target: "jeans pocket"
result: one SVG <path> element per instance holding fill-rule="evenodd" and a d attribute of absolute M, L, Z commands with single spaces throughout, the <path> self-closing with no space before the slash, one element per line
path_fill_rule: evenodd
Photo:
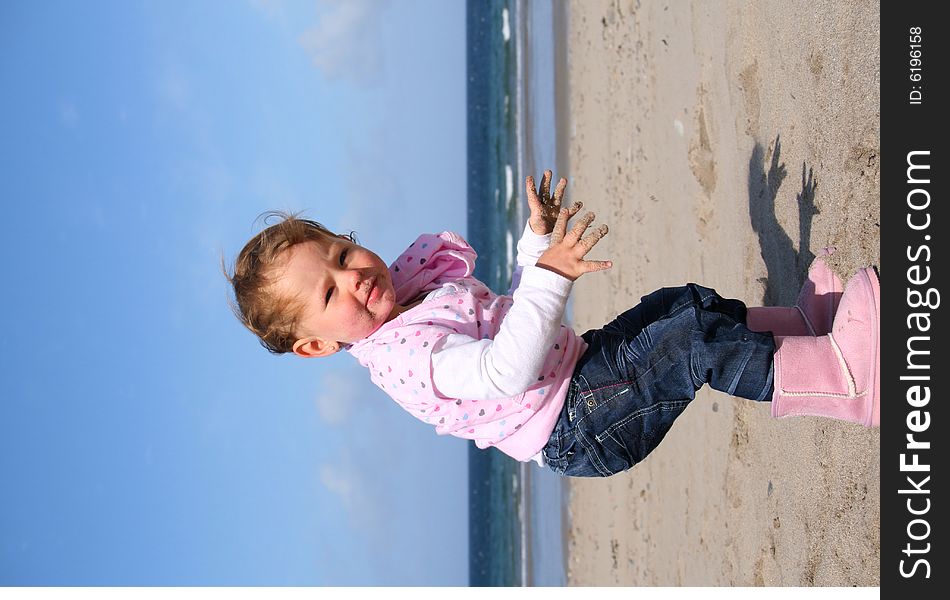
<path fill-rule="evenodd" d="M 576 378 L 572 378 L 569 387 L 567 396 L 565 401 L 567 412 L 568 422 L 573 423 L 582 415 L 578 414 L 579 408 L 582 408 L 585 394 L 581 390 L 581 386 Z"/>
<path fill-rule="evenodd" d="M 596 438 L 600 445 L 603 451 L 603 462 L 605 467 L 613 474 L 628 470 L 638 462 L 629 451 L 622 438 L 611 433 L 606 432 Z"/>
<path fill-rule="evenodd" d="M 575 451 L 576 439 L 571 430 L 565 427 L 564 420 L 560 419 L 547 444 L 542 450 L 544 461 L 547 466 L 558 474 L 564 475 L 571 464 Z"/>
<path fill-rule="evenodd" d="M 546 450 L 544 452 L 544 464 L 555 473 L 559 475 L 565 475 L 568 464 L 568 460 L 565 458 L 557 458 L 549 456 Z"/>
<path fill-rule="evenodd" d="M 599 476 L 608 476 L 628 469 L 633 465 L 623 443 L 620 439 L 612 437 L 609 430 L 610 425 L 615 422 L 619 405 L 627 394 L 629 387 L 625 387 L 620 390 L 611 390 L 605 395 L 603 390 L 579 394 L 577 405 L 577 427 L 579 431 L 578 440 L 588 461 Z"/>

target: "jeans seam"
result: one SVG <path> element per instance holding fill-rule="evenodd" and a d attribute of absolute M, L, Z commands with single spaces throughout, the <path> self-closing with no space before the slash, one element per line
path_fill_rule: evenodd
<path fill-rule="evenodd" d="M 734 395 L 740 379 L 744 371 L 754 352 L 754 348 L 750 348 L 741 364 L 737 370 L 735 377 L 731 383 L 727 393 L 732 396 Z"/>
<path fill-rule="evenodd" d="M 609 397 L 602 400 L 602 403 L 607 403 L 611 401 L 621 395 L 630 391 L 630 385 L 624 389 L 616 393 Z M 615 385 L 610 387 L 616 387 Z"/>
<path fill-rule="evenodd" d="M 578 373 L 576 378 L 569 384 L 569 393 L 566 402 L 567 402 L 568 418 L 569 423 L 574 423 L 577 418 L 577 407 L 582 398 L 584 393 L 580 382 L 583 381 L 586 387 L 589 389 L 586 379 L 583 374 Z M 571 386 L 573 386 L 573 394 L 571 394 Z M 573 404 L 572 406 L 571 400 L 573 400 Z"/>
<path fill-rule="evenodd" d="M 672 353 L 672 351 L 666 353 L 659 359 L 654 362 L 647 370 L 637 373 L 637 376 L 619 383 L 612 384 L 593 389 L 590 388 L 589 384 L 587 385 L 588 393 L 593 394 L 599 391 L 622 385 L 632 385 L 641 380 L 646 376 L 653 372 L 655 368 L 665 360 L 669 358 Z"/>
<path fill-rule="evenodd" d="M 689 404 L 690 400 L 677 400 L 673 401 L 661 401 L 649 406 L 634 412 L 606 428 L 602 434 L 594 437 L 601 443 L 605 436 L 613 438 L 613 432 L 632 420 L 649 415 L 659 410 L 673 410 Z"/>
<path fill-rule="evenodd" d="M 609 434 L 608 437 L 616 444 L 620 447 L 627 456 L 627 460 L 631 463 L 631 467 L 639 462 L 634 460 L 626 444 L 619 438 Z M 622 460 L 625 460 L 623 455 L 619 455 L 613 451 L 603 443 L 606 440 L 598 440 L 605 453 L 616 455 Z"/>
<path fill-rule="evenodd" d="M 697 352 L 691 351 L 689 356 L 688 367 L 693 383 L 694 387 L 697 387 L 696 382 L 703 382 L 699 385 L 701 385 L 706 382 L 701 372 L 697 372 L 695 368 L 697 360 L 695 360 Z"/>
<path fill-rule="evenodd" d="M 757 399 L 757 401 L 764 401 L 768 391 L 772 384 L 774 376 L 774 361 L 769 364 L 769 372 L 764 386 Z"/>
<path fill-rule="evenodd" d="M 615 387 L 626 385 L 628 386 L 638 379 L 636 377 L 635 379 L 627 380 L 617 383 L 604 386 L 594 389 L 589 389 L 588 392 L 589 394 L 593 394 L 597 392 Z"/>

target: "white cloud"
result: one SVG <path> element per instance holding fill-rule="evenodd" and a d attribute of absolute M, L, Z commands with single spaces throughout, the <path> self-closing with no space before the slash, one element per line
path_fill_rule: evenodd
<path fill-rule="evenodd" d="M 177 61 L 168 60 L 164 63 L 161 73 L 157 76 L 156 86 L 159 97 L 166 107 L 178 112 L 188 111 L 191 104 L 191 87 L 186 74 Z"/>
<path fill-rule="evenodd" d="M 285 3 L 281 0 L 250 0 L 251 5 L 271 18 L 283 18 L 286 11 Z"/>
<path fill-rule="evenodd" d="M 352 528 L 361 531 L 363 535 L 373 536 L 388 530 L 387 519 L 392 517 L 390 508 L 378 503 L 378 499 L 384 496 L 391 491 L 391 484 L 386 477 L 379 477 L 372 466 L 367 467 L 364 460 L 356 460 L 350 451 L 343 449 L 335 458 L 334 462 L 321 464 L 318 468 L 318 482 L 339 500 Z"/>
<path fill-rule="evenodd" d="M 347 471 L 334 464 L 324 464 L 319 466 L 319 477 L 321 484 L 331 492 L 338 496 L 344 506 L 352 506 L 354 489 L 354 483 L 352 480 L 352 471 Z"/>
<path fill-rule="evenodd" d="M 365 373 L 354 373 L 352 369 L 327 370 L 321 377 L 320 388 L 316 398 L 316 403 L 319 414 L 324 423 L 331 425 L 337 425 L 343 423 L 351 412 L 353 406 L 357 401 L 357 390 L 358 386 L 354 385 L 354 378 L 359 377 L 365 377 Z"/>
<path fill-rule="evenodd" d="M 59 116 L 62 123 L 69 127 L 73 127 L 77 125 L 80 119 L 78 110 L 73 102 L 68 100 L 60 103 Z"/>
<path fill-rule="evenodd" d="M 342 79 L 361 84 L 368 84 L 376 80 L 382 70 L 382 49 L 379 41 L 382 31 L 382 13 L 389 3 L 376 0 L 324 0 L 318 3 L 318 24 L 301 35 L 300 42 L 308 53 L 314 65 L 329 79 Z"/>

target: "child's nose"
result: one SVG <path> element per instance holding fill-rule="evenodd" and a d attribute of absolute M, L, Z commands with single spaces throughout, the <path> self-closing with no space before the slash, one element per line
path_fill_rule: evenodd
<path fill-rule="evenodd" d="M 354 291 L 358 291 L 368 284 L 370 278 L 367 273 L 360 269 L 354 269 L 350 271 L 349 276 L 351 280 L 351 286 Z"/>

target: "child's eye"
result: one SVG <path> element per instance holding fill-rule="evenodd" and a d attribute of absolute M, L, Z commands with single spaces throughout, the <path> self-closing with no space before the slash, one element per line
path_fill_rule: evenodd
<path fill-rule="evenodd" d="M 341 252 L 339 262 L 342 267 L 345 261 L 345 257 L 346 257 L 348 253 L 348 249 L 345 249 Z M 332 294 L 334 288 L 332 287 L 327 290 L 325 300 L 325 304 L 328 304 Z"/>

